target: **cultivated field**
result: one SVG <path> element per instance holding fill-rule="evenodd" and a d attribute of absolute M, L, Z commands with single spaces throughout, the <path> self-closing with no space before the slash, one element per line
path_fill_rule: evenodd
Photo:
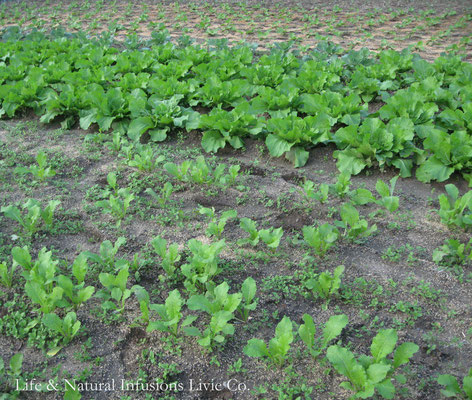
<path fill-rule="evenodd" d="M 0 92 L 0 399 L 339 399 L 362 398 L 413 399 L 472 398 L 472 164 L 472 12 L 468 2 L 428 3 L 337 2 L 334 6 L 318 3 L 221 2 L 209 3 L 55 2 L 1 3 Z"/>

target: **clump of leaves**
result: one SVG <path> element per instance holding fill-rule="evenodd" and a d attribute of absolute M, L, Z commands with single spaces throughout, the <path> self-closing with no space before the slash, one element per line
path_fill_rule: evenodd
<path fill-rule="evenodd" d="M 177 289 L 170 292 L 164 304 L 149 304 L 149 310 L 157 312 L 159 319 L 150 321 L 147 327 L 147 331 L 150 332 L 157 330 L 170 333 L 174 336 L 178 336 L 179 324 L 183 316 L 181 312 L 183 301 L 179 292 Z M 191 324 L 197 317 L 193 316 L 189 316 L 182 322 L 182 327 L 184 327 Z"/>
<path fill-rule="evenodd" d="M 341 285 L 341 277 L 344 271 L 345 267 L 341 265 L 336 268 L 332 274 L 327 271 L 323 272 L 317 276 L 308 280 L 305 284 L 308 289 L 312 290 L 313 296 L 316 298 L 320 298 L 327 300 L 322 308 L 326 309 L 328 305 L 331 298 L 337 295 L 339 289 Z"/>
<path fill-rule="evenodd" d="M 335 224 L 340 228 L 344 229 L 344 236 L 352 240 L 354 240 L 367 237 L 373 234 L 377 230 L 377 226 L 375 224 L 369 227 L 367 220 L 360 218 L 359 212 L 357 210 L 353 205 L 349 203 L 345 203 L 340 209 L 341 221 L 336 221 Z"/>
<path fill-rule="evenodd" d="M 210 236 L 214 236 L 218 239 L 220 238 L 223 232 L 225 227 L 228 220 L 233 219 L 237 217 L 237 210 L 230 210 L 224 211 L 218 219 L 215 214 L 215 210 L 212 206 L 212 208 L 203 207 L 201 206 L 198 210 L 200 214 L 207 216 L 209 220 L 208 226 L 206 230 L 206 234 Z"/>
<path fill-rule="evenodd" d="M 437 382 L 446 388 L 441 389 L 441 393 L 446 397 L 452 397 L 456 398 L 472 400 L 472 367 L 469 371 L 468 375 L 464 377 L 462 383 L 462 388 L 459 383 L 457 378 L 449 374 L 439 375 L 437 379 Z"/>
<path fill-rule="evenodd" d="M 105 287 L 95 295 L 103 300 L 101 307 L 106 311 L 111 310 L 116 313 L 122 314 L 125 308 L 125 303 L 132 293 L 131 290 L 126 287 L 129 275 L 128 266 L 123 268 L 115 275 L 108 273 L 101 273 L 99 276 L 100 283 Z"/>
<path fill-rule="evenodd" d="M 374 396 L 375 391 L 385 399 L 393 399 L 396 391 L 395 387 L 393 383 L 393 379 L 402 384 L 406 382 L 405 376 L 397 373 L 399 367 L 409 362 L 410 358 L 420 349 L 416 344 L 409 342 L 402 344 L 395 349 L 398 339 L 397 332 L 393 329 L 386 329 L 381 331 L 372 339 L 371 350 L 371 356 L 363 355 L 357 357 L 348 349 L 338 345 L 330 346 L 327 350 L 327 357 L 329 361 L 338 373 L 348 378 L 348 381 L 341 383 L 341 387 L 356 393 L 350 398 L 368 398 Z M 386 357 L 394 351 L 393 360 Z"/>
<path fill-rule="evenodd" d="M 150 242 L 154 250 L 159 256 L 161 259 L 161 265 L 167 276 L 161 275 L 158 276 L 161 281 L 174 277 L 176 269 L 176 264 L 180 259 L 181 257 L 178 250 L 178 245 L 175 243 L 168 246 L 166 240 L 159 236 L 157 236 Z"/>
<path fill-rule="evenodd" d="M 325 183 L 315 186 L 314 182 L 309 180 L 305 180 L 302 187 L 303 191 L 303 194 L 307 200 L 315 199 L 316 200 L 323 204 L 327 201 L 329 193 L 329 185 Z"/>
<path fill-rule="evenodd" d="M 226 247 L 224 239 L 214 243 L 209 244 L 205 244 L 195 239 L 192 239 L 188 241 L 187 245 L 192 255 L 187 259 L 187 263 L 181 266 L 181 271 L 185 278 L 184 285 L 187 290 L 192 293 L 203 290 L 207 282 L 210 282 L 213 277 L 218 274 L 219 270 L 218 265 L 218 255 Z"/>
<path fill-rule="evenodd" d="M 131 202 L 133 201 L 135 197 L 133 193 L 127 188 L 120 188 L 117 192 L 116 197 L 114 194 L 110 194 L 109 199 L 99 201 L 95 203 L 97 207 L 102 208 L 104 213 L 108 213 L 112 215 L 116 220 L 116 225 L 117 227 L 121 226 L 122 221 L 126 215 Z"/>
<path fill-rule="evenodd" d="M 339 336 L 348 323 L 348 318 L 345 314 L 332 316 L 328 320 L 324 325 L 321 337 L 316 338 L 316 326 L 311 316 L 304 313 L 303 318 L 304 324 L 300 325 L 298 332 L 300 337 L 308 349 L 311 355 L 315 358 L 319 356 L 327 347 L 330 342 Z"/>
<path fill-rule="evenodd" d="M 293 325 L 291 320 L 285 315 L 276 327 L 275 336 L 269 342 L 268 347 L 263 340 L 255 338 L 249 340 L 247 344 L 243 349 L 244 353 L 250 357 L 261 358 L 266 358 L 281 368 L 287 359 L 287 355 L 294 338 L 293 333 Z"/>
<path fill-rule="evenodd" d="M 249 218 L 242 218 L 240 221 L 240 227 L 250 235 L 249 238 L 244 238 L 239 240 L 237 244 L 243 245 L 248 243 L 252 245 L 252 246 L 256 246 L 261 239 L 270 249 L 276 249 L 279 245 L 281 239 L 283 235 L 283 231 L 282 227 L 276 228 L 271 228 L 258 230 L 255 222 Z"/>
<path fill-rule="evenodd" d="M 187 335 L 199 337 L 198 342 L 204 348 L 212 351 L 215 345 L 224 343 L 227 335 L 234 335 L 234 326 L 230 322 L 234 317 L 234 313 L 241 301 L 242 297 L 241 293 L 228 294 L 229 286 L 226 282 L 224 282 L 208 291 L 206 295 L 194 295 L 190 297 L 187 303 L 190 310 L 200 310 L 208 313 L 211 317 L 209 326 L 202 331 L 195 327 L 188 327 L 184 328 Z"/>
<path fill-rule="evenodd" d="M 457 226 L 467 230 L 472 226 L 472 189 L 462 196 L 460 196 L 458 188 L 454 184 L 449 184 L 445 186 L 447 194 L 441 194 L 438 198 L 440 206 L 439 213 L 442 222 L 450 226 Z"/>
<path fill-rule="evenodd" d="M 43 324 L 49 329 L 56 332 L 62 336 L 63 341 L 64 345 L 68 344 L 77 334 L 81 326 L 81 322 L 78 320 L 75 312 L 69 312 L 62 320 L 56 313 L 49 313 L 44 315 L 42 319 Z M 50 355 L 55 354 L 59 351 L 61 347 L 53 349 L 48 354 Z"/>
<path fill-rule="evenodd" d="M 27 213 L 22 213 L 20 209 L 12 205 L 1 207 L 1 211 L 9 218 L 16 221 L 22 227 L 26 234 L 31 235 L 38 231 L 41 221 L 42 221 L 47 229 L 51 229 L 53 224 L 53 216 L 55 210 L 60 203 L 60 201 L 54 200 L 49 201 L 48 205 L 42 210 L 41 204 L 38 200 L 32 199 L 28 199 L 21 207 Z"/>
<path fill-rule="evenodd" d="M 241 289 L 242 297 L 242 301 L 239 305 L 238 310 L 243 320 L 244 321 L 248 321 L 249 315 L 249 311 L 255 310 L 257 305 L 257 300 L 255 297 L 257 289 L 255 280 L 251 277 L 248 277 L 243 283 Z"/>
<path fill-rule="evenodd" d="M 157 156 L 152 146 L 148 145 L 142 145 L 140 144 L 135 147 L 134 158 L 127 162 L 129 166 L 138 168 L 140 171 L 144 171 L 149 172 L 156 168 L 159 164 L 165 160 L 165 157 L 162 155 Z"/>
<path fill-rule="evenodd" d="M 160 191 L 160 195 L 159 195 L 151 188 L 146 188 L 145 193 L 149 194 L 159 205 L 160 207 L 164 207 L 169 200 L 171 195 L 173 192 L 174 188 L 171 182 L 166 182 Z"/>
<path fill-rule="evenodd" d="M 48 178 L 52 177 L 56 175 L 56 171 L 49 166 L 47 160 L 47 154 L 43 151 L 41 151 L 37 154 L 36 159 L 37 165 L 33 165 L 29 167 L 22 167 L 20 166 L 15 168 L 15 173 L 22 174 L 31 174 L 40 182 L 44 182 Z"/>
<path fill-rule="evenodd" d="M 15 353 L 10 359 L 7 368 L 5 365 L 4 359 L 0 357 L 0 387 L 5 388 L 6 392 L 2 392 L 2 398 L 6 395 L 5 399 L 15 399 L 21 394 L 13 388 L 18 387 L 23 387 L 25 379 L 20 375 L 22 374 L 23 358 L 23 353 Z"/>
<path fill-rule="evenodd" d="M 336 227 L 335 227 L 327 223 L 318 227 L 310 226 L 303 226 L 303 234 L 305 243 L 315 250 L 315 251 L 320 257 L 324 257 L 326 253 L 335 243 L 339 237 L 339 233 Z"/>

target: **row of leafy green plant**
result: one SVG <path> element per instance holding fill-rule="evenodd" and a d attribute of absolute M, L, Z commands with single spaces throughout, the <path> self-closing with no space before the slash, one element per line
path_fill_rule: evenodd
<path fill-rule="evenodd" d="M 403 177 L 411 176 L 416 166 L 416 177 L 423 182 L 444 181 L 457 171 L 470 183 L 472 163 L 471 121 L 472 117 L 472 66 L 453 56 L 444 56 L 430 63 L 407 51 L 386 50 L 374 55 L 367 50 L 351 51 L 341 56 L 339 47 L 324 42 L 305 58 L 298 58 L 283 45 L 257 58 L 250 46 L 208 48 L 192 45 L 178 46 L 166 41 L 167 37 L 157 34 L 142 48 L 121 51 L 114 46 L 111 36 L 104 34 L 98 39 L 50 37 L 36 31 L 19 40 L 19 35 L 7 31 L 0 46 L 2 65 L 0 96 L 0 115 L 11 118 L 23 109 L 33 109 L 45 123 L 60 119 L 64 127 L 72 127 L 77 121 L 84 130 L 95 124 L 101 132 L 113 131 L 127 136 L 133 141 L 147 139 L 161 143 L 174 130 L 201 131 L 202 146 L 209 153 L 225 147 L 242 148 L 247 137 L 263 139 L 271 155 L 277 157 L 284 155 L 298 167 L 306 165 L 311 147 L 333 143 L 338 149 L 333 153 L 340 171 L 352 175 L 372 166 L 396 168 Z M 370 111 L 370 103 L 379 110 Z"/>

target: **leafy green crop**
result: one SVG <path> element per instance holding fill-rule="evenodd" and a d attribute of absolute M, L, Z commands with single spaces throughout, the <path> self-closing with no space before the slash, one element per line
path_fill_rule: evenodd
<path fill-rule="evenodd" d="M 249 238 L 239 240 L 237 244 L 243 245 L 247 243 L 251 244 L 253 246 L 257 245 L 261 239 L 269 248 L 276 249 L 279 245 L 281 239 L 283 235 L 283 231 L 282 227 L 276 228 L 272 228 L 257 230 L 255 222 L 249 218 L 242 218 L 240 221 L 240 227 L 245 231 L 250 234 Z"/>
<path fill-rule="evenodd" d="M 344 235 L 353 240 L 369 236 L 376 232 L 377 228 L 375 224 L 370 227 L 369 228 L 367 220 L 360 218 L 359 213 L 355 207 L 349 203 L 345 203 L 340 209 L 341 221 L 336 221 L 335 224 L 339 227 L 344 229 Z"/>
<path fill-rule="evenodd" d="M 25 291 L 32 303 L 39 305 L 38 311 L 45 313 L 51 313 L 58 307 L 62 306 L 63 289 L 56 285 L 56 274 L 59 261 L 52 259 L 52 252 L 42 248 L 38 254 L 37 259 L 33 262 L 31 255 L 27 246 L 22 248 L 18 247 L 13 247 L 12 252 L 13 262 L 19 265 L 23 268 L 23 276 L 26 280 Z"/>
<path fill-rule="evenodd" d="M 212 208 L 200 207 L 199 213 L 207 216 L 210 221 L 206 230 L 206 234 L 210 236 L 215 236 L 218 240 L 222 234 L 228 220 L 233 219 L 237 217 L 237 210 L 230 210 L 224 211 L 218 220 L 215 216 L 215 211 L 213 207 Z"/>
<path fill-rule="evenodd" d="M 49 166 L 48 166 L 46 153 L 44 151 L 40 151 L 36 157 L 36 161 L 38 165 L 34 165 L 27 168 L 25 167 L 15 167 L 15 173 L 21 174 L 25 174 L 30 173 L 40 182 L 42 182 L 46 179 L 52 177 L 56 175 L 56 171 Z"/>
<path fill-rule="evenodd" d="M 316 339 L 316 326 L 311 316 L 304 313 L 303 318 L 304 324 L 300 325 L 298 332 L 300 337 L 308 349 L 312 357 L 316 358 L 325 350 L 330 342 L 339 336 L 348 323 L 348 317 L 345 315 L 335 315 L 330 317 L 328 321 L 324 324 L 322 336 Z"/>
<path fill-rule="evenodd" d="M 209 325 L 202 331 L 195 327 L 185 327 L 184 330 L 187 335 L 198 337 L 198 343 L 207 350 L 212 351 L 216 345 L 224 343 L 226 336 L 234 334 L 234 326 L 228 322 L 234 317 L 232 312 L 222 310 L 212 314 Z"/>
<path fill-rule="evenodd" d="M 60 203 L 60 201 L 54 200 L 49 201 L 48 205 L 43 210 L 41 207 L 41 203 L 34 199 L 29 199 L 22 205 L 22 209 L 27 211 L 26 215 L 22 215 L 21 210 L 12 205 L 1 207 L 1 211 L 8 217 L 18 222 L 20 225 L 28 235 L 33 235 L 39 229 L 39 225 L 42 221 L 47 229 L 51 229 L 53 224 L 53 215 L 55 210 Z"/>
<path fill-rule="evenodd" d="M 376 184 L 376 189 L 381 198 L 376 202 L 386 208 L 389 212 L 393 212 L 397 210 L 399 206 L 399 200 L 398 196 L 393 196 L 393 194 L 398 176 L 396 176 L 390 180 L 390 188 L 386 183 L 379 179 Z"/>
<path fill-rule="evenodd" d="M 426 161 L 420 165 L 416 172 L 417 179 L 423 182 L 429 182 L 433 180 L 441 182 L 446 180 L 451 176 L 454 171 L 460 171 L 465 179 L 472 185 L 472 178 L 470 172 L 472 169 L 472 136 L 465 131 L 461 130 L 455 131 L 450 134 L 447 132 L 433 128 L 421 130 L 421 135 L 424 139 L 423 143 L 424 147 L 430 154 Z"/>
<path fill-rule="evenodd" d="M 234 165 L 229 167 L 228 174 L 224 173 L 226 168 L 226 164 L 220 164 L 213 169 L 205 160 L 203 156 L 199 156 L 195 161 L 191 160 L 186 160 L 179 166 L 174 163 L 168 163 L 164 164 L 164 168 L 172 175 L 179 180 L 186 182 L 190 182 L 198 184 L 214 184 L 224 186 L 233 184 L 238 174 L 240 167 L 239 165 Z"/>
<path fill-rule="evenodd" d="M 50 329 L 60 334 L 63 338 L 64 344 L 68 344 L 77 334 L 80 328 L 81 324 L 74 312 L 70 312 L 62 319 L 56 314 L 53 313 L 45 314 L 42 319 L 43 324 Z"/>
<path fill-rule="evenodd" d="M 316 187 L 314 183 L 310 180 L 306 180 L 303 184 L 302 189 L 303 189 L 303 193 L 307 200 L 310 199 L 314 199 L 318 201 L 323 204 L 328 200 L 329 190 L 329 184 L 323 183 Z"/>
<path fill-rule="evenodd" d="M 190 239 L 187 244 L 188 248 L 192 255 L 187 259 L 187 263 L 181 266 L 181 271 L 185 278 L 184 285 L 187 290 L 192 293 L 203 290 L 208 282 L 219 273 L 218 262 L 218 256 L 222 250 L 226 247 L 224 239 L 207 245 L 195 239 Z"/>
<path fill-rule="evenodd" d="M 236 149 L 242 148 L 244 144 L 242 139 L 247 136 L 260 134 L 264 126 L 263 122 L 255 116 L 251 114 L 248 103 L 244 103 L 229 111 L 214 108 L 209 114 L 201 116 L 199 128 L 203 130 L 202 147 L 208 152 L 215 152 L 219 149 L 225 147 L 227 143 Z"/>
<path fill-rule="evenodd" d="M 147 327 L 147 331 L 150 332 L 157 330 L 164 332 L 168 332 L 177 337 L 180 322 L 183 316 L 181 312 L 183 301 L 178 290 L 176 289 L 170 292 L 164 304 L 150 304 L 149 309 L 156 312 L 159 316 L 159 320 L 155 321 L 150 321 Z M 185 319 L 182 324 L 182 328 L 192 323 L 197 318 L 192 316 Z"/>
<path fill-rule="evenodd" d="M 321 298 L 326 300 L 326 304 L 322 308 L 327 309 L 330 299 L 337 294 L 341 284 L 341 277 L 344 271 L 345 267 L 341 265 L 341 266 L 336 267 L 333 273 L 325 272 L 319 274 L 316 278 L 312 278 L 308 280 L 305 284 L 307 288 L 311 290 L 315 298 Z"/>
<path fill-rule="evenodd" d="M 99 252 L 98 254 L 87 251 L 84 253 L 88 259 L 97 264 L 101 266 L 105 271 L 117 270 L 127 265 L 129 263 L 124 259 L 117 259 L 116 257 L 120 247 L 127 243 L 125 237 L 118 237 L 114 244 L 108 240 L 103 241 L 100 245 Z"/>
<path fill-rule="evenodd" d="M 215 287 L 205 295 L 194 295 L 190 297 L 187 303 L 190 310 L 200 310 L 209 314 L 211 318 L 209 326 L 205 330 L 201 331 L 195 327 L 188 327 L 184 328 L 187 335 L 199 337 L 198 343 L 205 348 L 211 351 L 216 344 L 222 344 L 225 340 L 225 336 L 234 334 L 234 326 L 228 322 L 234 318 L 234 313 L 241 301 L 242 297 L 241 293 L 228 294 L 229 286 L 226 281 Z"/>
<path fill-rule="evenodd" d="M 462 243 L 458 240 L 454 239 L 448 239 L 442 247 L 436 248 L 433 252 L 433 261 L 437 263 L 446 262 L 453 265 L 459 265 L 463 263 L 467 260 L 472 260 L 472 238 L 466 243 Z"/>
<path fill-rule="evenodd" d="M 403 343 L 395 349 L 398 339 L 397 332 L 393 329 L 383 329 L 373 338 L 371 346 L 371 356 L 363 355 L 357 357 L 348 349 L 338 345 L 330 346 L 327 351 L 327 358 L 336 370 L 340 374 L 348 378 L 348 381 L 343 382 L 340 386 L 355 393 L 351 398 L 368 398 L 374 396 L 376 390 L 380 396 L 386 399 L 393 399 L 396 390 L 391 378 L 393 378 L 400 383 L 405 383 L 406 379 L 403 375 L 396 373 L 399 367 L 409 362 L 410 358 L 420 349 L 416 344 L 409 342 Z M 393 360 L 386 357 L 394 351 Z"/>
<path fill-rule="evenodd" d="M 305 243 L 315 250 L 315 251 L 320 257 L 324 257 L 326 253 L 335 243 L 339 237 L 339 233 L 336 227 L 326 223 L 318 227 L 308 226 L 303 226 L 303 234 Z"/>
<path fill-rule="evenodd" d="M 82 130 L 96 124 L 101 133 L 114 132 L 112 145 L 116 150 L 121 147 L 118 135 L 127 135 L 135 144 L 144 137 L 159 142 L 165 140 L 170 132 L 201 130 L 204 150 L 214 152 L 229 144 L 240 149 L 246 136 L 265 140 L 271 156 L 277 157 L 285 155 L 297 168 L 306 164 L 311 147 L 332 142 L 339 148 L 335 153 L 339 171 L 354 175 L 371 166 L 396 167 L 402 177 L 411 176 L 413 167 L 417 165 L 416 177 L 425 182 L 446 179 L 456 170 L 471 182 L 471 138 L 470 73 L 468 64 L 457 57 L 440 57 L 433 64 L 414 56 L 410 51 L 381 50 L 376 56 L 365 50 L 351 51 L 341 57 L 337 46 L 323 41 L 315 51 L 300 59 L 281 44 L 269 54 L 256 58 L 250 45 L 230 47 L 220 45 L 204 48 L 181 41 L 181 47 L 168 41 L 168 32 L 154 32 L 146 47 L 134 36 L 127 39 L 125 52 L 116 49 L 110 35 L 105 34 L 99 41 L 80 35 L 60 39 L 37 31 L 21 40 L 18 32 L 1 44 L 5 56 L 0 93 L 0 116 L 11 118 L 20 110 L 33 109 L 45 124 L 59 118 L 63 128 L 70 128 L 78 119 Z M 41 181 L 54 172 L 44 162 L 34 173 Z M 377 112 L 369 113 L 369 103 L 380 99 L 385 103 Z"/>
<path fill-rule="evenodd" d="M 167 241 L 159 236 L 156 236 L 150 243 L 156 253 L 162 258 L 161 265 L 167 276 L 159 275 L 159 278 L 161 281 L 173 277 L 176 269 L 176 263 L 181 259 L 178 249 L 178 245 L 174 243 L 167 246 Z"/>
<path fill-rule="evenodd" d="M 6 392 L 1 392 L 2 398 L 4 398 L 7 400 L 12 399 L 16 399 L 21 393 L 13 388 L 24 386 L 25 380 L 21 375 L 22 374 L 23 360 L 23 353 L 15 353 L 10 359 L 8 365 L 8 369 L 5 365 L 5 363 L 2 357 L 0 357 L 0 386 L 6 389 Z"/>
<path fill-rule="evenodd" d="M 100 283 L 105 287 L 97 293 L 97 297 L 103 300 L 101 306 L 105 311 L 112 310 L 117 313 L 122 314 L 125 308 L 125 303 L 132 293 L 131 290 L 126 287 L 129 275 L 129 267 L 125 266 L 115 275 L 108 273 L 100 273 L 99 277 Z"/>
<path fill-rule="evenodd" d="M 168 182 L 166 182 L 160 191 L 160 196 L 157 194 L 155 192 L 152 188 L 147 188 L 144 192 L 148 194 L 162 207 L 164 207 L 168 201 L 174 189 L 172 183 Z"/>
<path fill-rule="evenodd" d="M 108 200 L 102 200 L 95 203 L 97 207 L 102 208 L 104 213 L 108 213 L 112 215 L 116 220 L 116 225 L 117 227 L 121 226 L 122 221 L 125 217 L 130 204 L 135 198 L 134 194 L 127 188 L 121 188 L 117 191 L 117 195 L 111 194 L 110 195 Z"/>
<path fill-rule="evenodd" d="M 472 400 L 472 367 L 469 371 L 468 375 L 463 378 L 462 387 L 460 385 L 456 377 L 449 374 L 441 375 L 438 376 L 437 381 L 440 385 L 445 386 L 445 389 L 441 389 L 441 393 L 446 397 L 463 398 L 470 400 Z"/>
<path fill-rule="evenodd" d="M 156 168 L 165 158 L 161 155 L 156 157 L 155 151 L 153 149 L 150 145 L 145 146 L 143 145 L 137 145 L 135 151 L 134 158 L 128 162 L 129 166 L 135 167 L 142 171 L 146 171 L 149 172 Z"/>
<path fill-rule="evenodd" d="M 270 133 L 266 139 L 266 145 L 271 155 L 275 157 L 279 157 L 285 154 L 286 158 L 293 163 L 295 167 L 300 167 L 306 164 L 309 154 L 304 148 L 305 146 L 328 142 L 331 138 L 330 132 L 332 124 L 336 121 L 326 114 L 318 114 L 315 116 L 309 116 L 305 118 L 301 118 L 295 115 L 290 115 L 283 118 L 271 118 L 267 124 L 267 129 Z"/>
<path fill-rule="evenodd" d="M 76 310 L 84 303 L 92 297 L 95 291 L 94 286 L 85 286 L 84 280 L 88 271 L 87 258 L 86 253 L 81 253 L 74 261 L 72 268 L 72 273 L 77 283 L 75 284 L 69 276 L 61 275 L 57 276 L 57 284 L 63 291 L 63 302 L 62 306 L 70 307 L 69 301 L 72 305 L 72 307 Z M 64 298 L 67 297 L 68 301 Z"/>
<path fill-rule="evenodd" d="M 246 355 L 257 358 L 267 358 L 276 365 L 280 367 L 284 364 L 287 358 L 288 351 L 290 350 L 290 345 L 293 341 L 293 328 L 292 321 L 285 315 L 276 327 L 274 338 L 270 339 L 268 347 L 263 340 L 254 338 L 249 340 L 243 350 Z"/>
<path fill-rule="evenodd" d="M 249 311 L 252 311 L 256 309 L 258 301 L 255 297 L 257 289 L 255 280 L 251 277 L 246 278 L 241 287 L 242 299 L 238 309 L 244 321 L 248 321 L 249 315 Z"/>
<path fill-rule="evenodd" d="M 417 149 L 413 143 L 414 133 L 414 125 L 412 121 L 406 117 L 403 116 L 392 119 L 386 124 L 377 118 L 368 118 L 363 121 L 361 125 L 350 125 L 337 131 L 334 137 L 337 146 L 342 149 L 334 152 L 334 157 L 337 158 L 337 167 L 342 172 L 355 175 L 361 172 L 364 168 L 373 166 L 375 163 L 382 169 L 386 166 L 394 166 L 398 168 L 402 177 L 406 177 L 411 176 L 411 170 L 414 163 L 408 157 L 416 153 Z"/>
<path fill-rule="evenodd" d="M 449 184 L 445 186 L 447 194 L 442 194 L 438 197 L 440 206 L 439 213 L 442 222 L 451 226 L 457 226 L 468 230 L 472 225 L 472 189 L 462 196 L 460 196 L 458 188 L 454 184 Z"/>

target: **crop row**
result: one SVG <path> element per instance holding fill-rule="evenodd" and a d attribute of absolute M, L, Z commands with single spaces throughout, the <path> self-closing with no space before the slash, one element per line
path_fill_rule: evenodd
<path fill-rule="evenodd" d="M 443 56 L 431 64 L 408 51 L 385 50 L 373 56 L 367 49 L 339 55 L 340 49 L 328 43 L 320 44 L 317 51 L 299 59 L 283 44 L 268 54 L 256 57 L 250 46 L 209 48 L 188 45 L 176 46 L 164 35 L 156 32 L 144 48 L 118 50 L 107 33 L 95 40 L 83 37 L 48 36 L 35 31 L 20 41 L 18 31 L 11 29 L 4 34 L 0 49 L 0 86 L 1 115 L 11 118 L 23 109 L 33 109 L 45 123 L 60 119 L 65 128 L 79 122 L 81 128 L 87 129 L 94 123 L 102 133 L 112 130 L 133 140 L 163 141 L 174 129 L 202 132 L 202 146 L 208 152 L 215 152 L 226 146 L 241 148 L 248 137 L 264 140 L 271 155 L 277 157 L 284 155 L 297 167 L 306 165 L 311 147 L 333 143 L 337 148 L 333 155 L 341 172 L 354 175 L 371 166 L 397 168 L 403 178 L 411 176 L 416 166 L 416 177 L 423 182 L 444 181 L 457 171 L 470 183 L 472 178 L 472 66 L 453 56 Z"/>

